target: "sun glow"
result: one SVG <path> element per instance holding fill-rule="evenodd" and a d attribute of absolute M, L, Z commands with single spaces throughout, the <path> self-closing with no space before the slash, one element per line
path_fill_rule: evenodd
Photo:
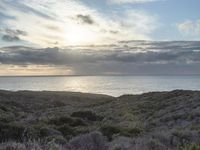
<path fill-rule="evenodd" d="M 94 31 L 92 31 L 88 28 L 86 28 L 79 26 L 73 26 L 68 29 L 67 28 L 66 35 L 66 43 L 68 43 L 70 45 L 78 45 L 93 44 L 96 40 L 97 42 L 97 37 Z"/>

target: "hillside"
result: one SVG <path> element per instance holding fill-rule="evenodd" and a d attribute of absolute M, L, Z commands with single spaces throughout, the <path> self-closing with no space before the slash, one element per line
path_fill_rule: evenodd
<path fill-rule="evenodd" d="M 36 149 L 89 150 L 163 150 L 167 149 L 174 150 L 200 150 L 200 92 L 196 91 L 187 91 L 177 90 L 169 92 L 157 92 L 147 93 L 140 95 L 125 95 L 118 97 L 114 97 L 103 95 L 69 92 L 52 92 L 44 91 L 40 92 L 26 91 L 10 92 L 12 91 L 0 91 L 0 150 L 23 150 Z"/>

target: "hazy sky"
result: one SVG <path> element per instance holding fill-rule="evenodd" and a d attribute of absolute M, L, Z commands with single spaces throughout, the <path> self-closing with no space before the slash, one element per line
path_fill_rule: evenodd
<path fill-rule="evenodd" d="M 76 74 L 93 75 L 106 74 L 189 74 L 200 74 L 200 41 L 200 11 L 200 0 L 0 0 L 0 75 L 21 75 Z M 179 41 L 188 41 L 186 42 L 177 42 Z"/>

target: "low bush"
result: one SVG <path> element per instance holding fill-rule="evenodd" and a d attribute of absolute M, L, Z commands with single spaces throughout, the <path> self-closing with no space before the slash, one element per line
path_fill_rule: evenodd
<path fill-rule="evenodd" d="M 72 139 L 69 143 L 69 144 L 73 150 L 108 150 L 107 146 L 107 142 L 103 136 L 100 132 L 93 132 L 83 135 L 81 135 Z"/>
<path fill-rule="evenodd" d="M 64 137 L 68 140 L 75 136 L 76 134 L 77 136 L 77 133 L 75 129 L 67 125 L 62 125 L 64 126 L 57 127 L 57 130 L 61 132 Z"/>
<path fill-rule="evenodd" d="M 7 143 L 1 144 L 0 146 L 0 150 L 26 150 L 26 148 L 24 144 L 20 143 L 13 142 L 9 142 Z"/>
<path fill-rule="evenodd" d="M 58 131 L 54 129 L 46 127 L 43 127 L 39 129 L 39 137 L 42 138 L 50 136 L 61 135 L 61 132 Z"/>
<path fill-rule="evenodd" d="M 117 135 L 115 134 L 122 136 L 130 137 L 139 136 L 137 135 L 141 134 L 142 130 L 138 128 L 125 128 L 109 125 L 104 125 L 106 126 L 102 126 L 100 129 L 104 136 L 105 135 L 108 139 L 110 142 L 113 138 L 113 135 Z"/>
<path fill-rule="evenodd" d="M 48 143 L 49 142 L 53 141 L 57 144 L 62 145 L 67 144 L 67 140 L 62 136 L 60 135 L 58 136 L 50 136 L 45 139 Z"/>
<path fill-rule="evenodd" d="M 122 134 L 121 135 L 130 137 L 135 136 L 139 136 L 141 134 L 142 130 L 142 129 L 136 127 L 134 128 L 130 128 L 122 129 Z"/>
<path fill-rule="evenodd" d="M 25 127 L 23 125 L 19 124 L 10 124 L 0 123 L 0 142 L 7 140 L 11 140 L 22 141 L 25 129 Z"/>
<path fill-rule="evenodd" d="M 70 115 L 73 117 L 75 117 L 85 119 L 89 121 L 99 121 L 103 120 L 103 117 L 95 114 L 94 112 L 90 111 L 76 111 L 78 112 L 74 112 Z"/>
<path fill-rule="evenodd" d="M 191 144 L 191 145 L 180 146 L 179 149 L 180 150 L 200 150 L 200 145 L 195 144 Z"/>
<path fill-rule="evenodd" d="M 32 140 L 21 142 L 16 142 L 12 141 L 3 143 L 0 143 L 0 150 L 108 150 L 107 146 L 107 142 L 100 132 L 94 132 L 83 135 L 81 135 L 72 139 L 69 143 L 59 143 L 60 141 L 61 140 L 57 138 L 61 138 L 62 140 L 62 137 L 58 137 L 46 140 L 47 141 L 37 140 L 39 141 Z"/>
<path fill-rule="evenodd" d="M 150 139 L 144 146 L 144 150 L 168 150 L 168 148 L 157 140 L 155 139 Z"/>
<path fill-rule="evenodd" d="M 107 137 L 109 141 L 111 141 L 114 134 L 119 134 L 121 130 L 119 129 L 121 128 L 114 126 L 109 125 L 105 126 L 102 126 L 100 129 L 103 134 L 103 135 Z"/>
<path fill-rule="evenodd" d="M 70 126 L 74 126 L 72 127 L 79 126 L 83 126 L 87 125 L 82 119 L 76 118 L 75 119 L 67 116 L 63 116 L 61 117 L 56 117 L 52 119 L 49 120 L 48 124 L 53 124 L 57 126 L 63 125 L 66 124 Z"/>

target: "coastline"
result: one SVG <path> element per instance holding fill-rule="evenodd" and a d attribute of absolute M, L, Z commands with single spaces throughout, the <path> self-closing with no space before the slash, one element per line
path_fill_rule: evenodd
<path fill-rule="evenodd" d="M 199 134 L 200 128 L 199 129 L 200 91 L 192 91 L 178 90 L 167 92 L 152 92 L 135 95 L 123 95 L 118 97 L 114 97 L 106 95 L 75 92 L 38 91 L 12 91 L 0 90 L 0 138 L 1 142 L 0 147 L 5 148 L 10 141 L 22 145 L 28 139 L 38 139 L 50 142 L 50 141 L 54 141 L 54 145 L 62 147 L 67 145 L 73 147 L 73 142 L 76 141 L 76 143 L 83 144 L 82 147 L 87 146 L 87 143 L 80 143 L 82 139 L 88 140 L 88 144 L 95 146 L 93 138 L 97 138 L 101 139 L 101 144 L 104 148 L 101 147 L 101 150 L 106 150 L 106 147 L 112 150 L 117 147 L 122 147 L 124 144 L 132 148 L 137 147 L 142 150 L 146 145 L 149 149 L 153 146 L 159 149 L 177 149 L 178 146 L 185 148 L 196 144 L 197 147 L 200 142 Z"/>

